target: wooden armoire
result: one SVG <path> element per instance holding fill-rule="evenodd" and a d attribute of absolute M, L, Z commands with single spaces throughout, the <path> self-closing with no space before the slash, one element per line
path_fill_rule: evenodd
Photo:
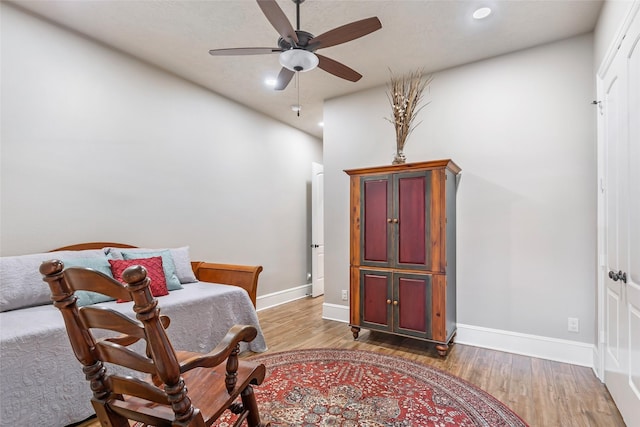
<path fill-rule="evenodd" d="M 445 356 L 456 332 L 456 196 L 457 179 L 460 169 L 451 159 L 347 170 L 350 179 L 350 326 L 356 340 L 361 328 L 385 332 L 434 342 L 440 355 Z"/>

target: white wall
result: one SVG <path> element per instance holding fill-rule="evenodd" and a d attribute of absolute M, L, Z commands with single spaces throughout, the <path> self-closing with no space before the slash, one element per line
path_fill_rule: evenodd
<path fill-rule="evenodd" d="M 137 60 L 45 22 L 4 3 L 2 7 L 1 182 L 1 255 L 10 255 L 44 251 L 68 244 L 89 241 L 115 241 L 150 247 L 189 245 L 193 259 L 229 263 L 259 264 L 265 266 L 258 293 L 262 295 L 307 283 L 309 192 L 312 161 L 322 161 L 321 141 Z"/>
<path fill-rule="evenodd" d="M 593 73 L 593 39 L 589 34 L 440 72 L 435 75 L 428 98 L 431 102 L 419 116 L 423 121 L 409 138 L 405 151 L 408 162 L 452 158 L 463 170 L 457 197 L 458 205 L 458 321 L 462 324 L 588 343 L 594 343 L 596 271 L 595 112 L 591 103 L 595 95 Z M 390 164 L 395 150 L 395 138 L 392 125 L 383 119 L 390 111 L 384 86 L 371 90 L 327 101 L 324 109 L 325 231 L 326 257 L 325 302 L 329 305 L 345 305 L 340 299 L 340 289 L 348 289 L 349 231 L 349 184 L 344 169 Z M 580 334 L 567 333 L 567 317 L 580 318 Z"/>

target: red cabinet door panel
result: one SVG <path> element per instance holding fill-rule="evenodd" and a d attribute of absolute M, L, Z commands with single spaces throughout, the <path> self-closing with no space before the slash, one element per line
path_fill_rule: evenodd
<path fill-rule="evenodd" d="M 390 246 L 388 228 L 388 215 L 390 191 L 390 182 L 388 178 L 383 178 L 379 179 L 371 179 L 363 180 L 363 193 L 364 197 L 363 210 L 363 229 L 362 238 L 363 240 L 362 263 L 371 265 L 380 264 L 385 264 L 389 262 L 389 253 L 388 249 Z"/>
<path fill-rule="evenodd" d="M 361 285 L 362 313 L 363 325 L 375 325 L 387 328 L 390 322 L 390 314 L 389 310 L 390 306 L 387 302 L 390 298 L 390 273 L 382 272 L 361 271 Z"/>
<path fill-rule="evenodd" d="M 393 299 L 399 303 L 395 307 L 395 331 L 398 332 L 423 338 L 431 338 L 431 324 L 430 320 L 431 308 L 431 275 L 422 275 L 406 274 L 398 273 L 394 279 L 396 292 Z"/>
<path fill-rule="evenodd" d="M 426 269 L 430 266 L 429 257 L 429 247 L 430 241 L 428 232 L 429 222 L 430 171 L 412 174 L 399 175 L 395 176 L 394 188 L 397 200 L 395 217 L 398 218 L 397 243 L 395 261 L 395 266 Z"/>

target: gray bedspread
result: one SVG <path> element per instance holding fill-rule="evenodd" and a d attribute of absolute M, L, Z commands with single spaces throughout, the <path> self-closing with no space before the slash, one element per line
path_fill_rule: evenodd
<path fill-rule="evenodd" d="M 94 413 L 90 403 L 91 392 L 82 372 L 80 363 L 76 360 L 71 349 L 61 314 L 52 304 L 0 313 L 0 426 L 61 426 L 80 421 Z M 171 317 L 171 326 L 166 330 L 175 349 L 186 350 L 206 353 L 215 347 L 234 324 L 252 325 L 258 327 L 258 337 L 241 349 L 256 352 L 266 351 L 266 345 L 255 310 L 247 293 L 238 287 L 198 282 L 183 285 L 184 289 L 173 291 L 168 295 L 158 298 L 161 314 Z M 132 303 L 109 302 L 100 304 L 114 308 L 121 312 L 133 317 Z"/>

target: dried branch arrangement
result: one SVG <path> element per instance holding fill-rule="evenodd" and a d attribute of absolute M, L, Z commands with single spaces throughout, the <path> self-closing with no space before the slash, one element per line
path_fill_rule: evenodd
<path fill-rule="evenodd" d="M 396 134 L 396 157 L 393 162 L 395 164 L 400 163 L 404 163 L 404 156 L 403 151 L 408 137 L 411 133 L 421 122 L 415 123 L 416 116 L 427 104 L 420 105 L 423 95 L 424 90 L 432 80 L 432 75 L 424 77 L 421 71 L 417 71 L 401 77 L 394 76 L 392 73 L 388 89 L 387 94 L 392 110 L 392 117 L 386 119 L 394 125 Z"/>

